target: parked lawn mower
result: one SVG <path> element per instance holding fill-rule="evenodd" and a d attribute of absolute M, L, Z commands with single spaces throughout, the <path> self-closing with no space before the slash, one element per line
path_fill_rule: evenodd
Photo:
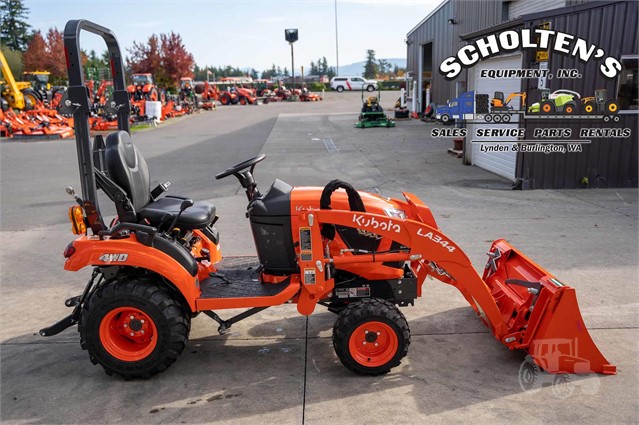
<path fill-rule="evenodd" d="M 183 77 L 180 81 L 180 90 L 178 95 L 180 104 L 187 114 L 189 114 L 198 111 L 200 107 L 200 104 L 198 96 L 195 90 L 193 79 L 189 77 Z"/>
<path fill-rule="evenodd" d="M 492 243 L 486 267 L 480 277 L 461 248 L 439 229 L 429 208 L 414 195 L 404 192 L 404 199 L 392 199 L 356 190 L 349 184 L 335 180 L 322 187 L 292 187 L 278 179 L 262 194 L 253 175 L 256 165 L 266 157 L 259 155 L 215 175 L 216 179 L 236 176 L 248 198 L 247 214 L 258 256 L 222 259 L 215 205 L 182 197 L 164 195 L 168 182 L 152 189 L 146 162 L 129 134 L 129 98 L 124 85 L 122 56 L 113 32 L 88 21 L 69 21 L 65 28 L 65 47 L 68 52 L 69 98 L 74 105 L 75 130 L 82 189 L 81 196 L 68 188 L 75 201 L 69 212 L 73 232 L 79 236 L 64 250 L 65 270 L 77 271 L 90 266 L 94 272 L 81 294 L 65 301 L 73 313 L 39 333 L 50 337 L 77 323 L 82 347 L 88 351 L 91 361 L 102 366 L 108 374 L 119 374 L 126 378 L 148 377 L 166 369 L 177 359 L 187 344 L 192 318 L 200 312 L 218 322 L 218 333 L 227 333 L 233 324 L 272 306 L 295 303 L 300 314 L 311 315 L 319 305 L 338 315 L 332 332 L 336 355 L 347 368 L 361 375 L 379 375 L 400 364 L 411 342 L 409 326 L 399 307 L 411 305 L 422 293 L 422 285 L 428 276 L 457 288 L 494 336 L 508 348 L 528 350 L 538 365 L 553 373 L 615 373 L 615 368 L 601 354 L 590 337 L 579 311 L 574 291 L 501 239 Z M 114 102 L 119 130 L 105 137 L 88 138 L 90 107 L 83 77 L 78 35 L 84 29 L 106 39 L 114 78 Z M 102 190 L 115 205 L 118 219 L 107 226 L 98 206 L 98 190 Z M 221 319 L 219 310 L 242 307 L 248 310 L 228 319 Z M 573 341 L 571 349 L 552 341 Z"/>
<path fill-rule="evenodd" d="M 369 96 L 365 98 L 365 89 L 362 87 L 362 100 L 363 104 L 359 119 L 355 126 L 358 128 L 383 127 L 395 127 L 395 122 L 388 117 L 384 112 L 379 102 L 381 98 L 381 91 L 378 90 L 378 96 Z"/>
<path fill-rule="evenodd" d="M 324 99 L 319 95 L 318 94 L 311 92 L 305 85 L 301 90 L 299 94 L 299 97 L 300 101 L 308 102 L 309 101 L 321 101 Z"/>

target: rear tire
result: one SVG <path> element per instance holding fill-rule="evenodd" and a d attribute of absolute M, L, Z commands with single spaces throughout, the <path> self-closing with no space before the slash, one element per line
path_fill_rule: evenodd
<path fill-rule="evenodd" d="M 605 107 L 607 113 L 612 114 L 616 114 L 619 110 L 619 104 L 616 99 L 611 99 L 606 102 Z"/>
<path fill-rule="evenodd" d="M 165 370 L 176 360 L 185 348 L 190 328 L 190 316 L 180 302 L 163 287 L 146 278 L 130 278 L 126 277 L 100 287 L 90 297 L 83 307 L 79 328 L 82 348 L 88 350 L 92 363 L 102 365 L 108 375 L 119 374 L 126 379 L 139 378 L 147 378 Z"/>
<path fill-rule="evenodd" d="M 589 101 L 584 104 L 582 109 L 584 113 L 588 115 L 595 114 L 597 111 L 597 107 L 595 102 L 593 101 Z"/>
<path fill-rule="evenodd" d="M 556 111 L 555 103 L 551 101 L 547 100 L 540 103 L 540 112 L 544 114 L 554 114 Z"/>
<path fill-rule="evenodd" d="M 156 88 L 152 88 L 145 96 L 146 100 L 153 101 L 157 101 L 159 98 L 158 91 Z"/>
<path fill-rule="evenodd" d="M 349 305 L 341 312 L 334 325 L 333 332 L 333 345 L 336 353 L 343 365 L 357 374 L 374 376 L 387 373 L 401 363 L 401 359 L 406 356 L 410 342 L 410 331 L 405 318 L 395 305 L 385 300 L 374 298 L 368 298 Z"/>
<path fill-rule="evenodd" d="M 23 89 L 22 92 L 25 102 L 25 110 L 31 110 L 35 108 L 42 100 L 39 93 L 34 90 L 30 89 Z"/>
<path fill-rule="evenodd" d="M 564 110 L 563 112 L 568 115 L 572 115 L 576 113 L 576 104 L 571 102 L 572 103 L 566 103 L 564 106 Z"/>
<path fill-rule="evenodd" d="M 370 92 L 374 91 L 375 87 L 374 89 L 374 86 L 370 85 L 367 86 L 367 91 Z"/>

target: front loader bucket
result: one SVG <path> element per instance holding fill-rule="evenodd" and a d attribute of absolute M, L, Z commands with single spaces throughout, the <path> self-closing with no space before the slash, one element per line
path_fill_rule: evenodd
<path fill-rule="evenodd" d="M 540 367 L 551 373 L 589 373 L 616 374 L 616 367 L 608 362 L 594 343 L 585 325 L 579 309 L 574 289 L 564 284 L 538 265 L 519 252 L 504 240 L 497 240 L 493 244 L 489 253 L 489 260 L 484 271 L 483 277 L 500 311 L 506 330 L 505 334 L 497 335 L 504 344 L 512 349 L 518 348 L 526 350 Z"/>

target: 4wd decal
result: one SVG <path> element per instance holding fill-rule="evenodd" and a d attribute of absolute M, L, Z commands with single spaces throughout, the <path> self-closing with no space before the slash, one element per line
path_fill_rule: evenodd
<path fill-rule="evenodd" d="M 110 254 L 104 253 L 106 254 L 103 254 L 99 257 L 99 261 L 106 262 L 104 263 L 119 262 L 125 262 L 128 258 L 128 254 L 124 253 L 116 253 Z"/>
<path fill-rule="evenodd" d="M 441 245 L 445 248 L 451 253 L 455 251 L 455 246 L 451 246 L 451 242 L 432 232 L 423 233 L 421 228 L 419 228 L 417 232 L 417 235 L 423 237 L 431 239 L 432 241 Z"/>
<path fill-rule="evenodd" d="M 396 223 L 389 219 L 387 220 L 378 220 L 374 217 L 368 218 L 362 215 L 355 214 L 353 217 L 353 223 L 354 223 L 361 227 L 389 231 L 393 231 L 397 233 L 401 233 L 401 228 L 399 224 Z"/>

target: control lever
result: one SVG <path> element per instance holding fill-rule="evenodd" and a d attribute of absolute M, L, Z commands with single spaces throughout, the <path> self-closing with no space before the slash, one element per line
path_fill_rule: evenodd
<path fill-rule="evenodd" d="M 84 203 L 82 199 L 76 194 L 73 188 L 74 187 L 68 186 L 66 188 L 66 193 L 73 197 L 74 197 L 75 201 L 82 207 L 84 207 Z"/>
<path fill-rule="evenodd" d="M 167 228 L 167 230 L 170 229 L 165 226 L 170 223 L 173 218 L 173 214 L 166 212 L 162 217 L 158 226 L 157 226 L 159 231 L 162 231 L 162 229 Z"/>
<path fill-rule="evenodd" d="M 175 217 L 168 230 L 170 232 L 173 230 L 177 223 L 182 213 L 187 209 L 193 206 L 195 202 L 191 199 L 187 199 L 183 201 L 182 201 L 179 212 L 176 217 Z"/>

